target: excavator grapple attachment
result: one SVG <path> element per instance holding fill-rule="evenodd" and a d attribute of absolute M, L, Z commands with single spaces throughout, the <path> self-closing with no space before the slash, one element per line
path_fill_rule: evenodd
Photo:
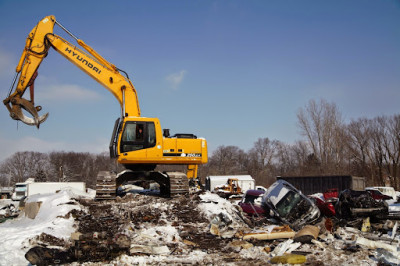
<path fill-rule="evenodd" d="M 12 97 L 9 101 L 5 102 L 5 104 L 10 113 L 11 118 L 15 120 L 19 120 L 28 125 L 35 125 L 38 129 L 40 125 L 40 124 L 44 122 L 47 118 L 49 114 L 50 113 L 47 113 L 41 116 L 37 112 L 41 110 L 41 106 L 37 106 L 35 107 L 32 102 L 23 98 L 16 97 Z M 24 114 L 22 109 L 29 113 L 33 117 L 29 117 Z M 11 106 L 10 108 L 10 104 L 11 102 Z"/>

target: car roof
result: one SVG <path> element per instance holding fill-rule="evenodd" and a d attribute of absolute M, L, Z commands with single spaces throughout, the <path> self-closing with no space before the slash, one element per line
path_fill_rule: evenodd
<path fill-rule="evenodd" d="M 264 194 L 264 191 L 260 190 L 247 190 L 246 195 L 256 196 L 260 196 L 260 195 Z"/>

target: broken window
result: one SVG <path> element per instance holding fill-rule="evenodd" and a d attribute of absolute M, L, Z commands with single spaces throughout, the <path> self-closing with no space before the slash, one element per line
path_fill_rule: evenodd
<path fill-rule="evenodd" d="M 301 199 L 301 196 L 293 191 L 290 191 L 277 203 L 276 208 L 277 211 L 280 216 L 280 217 L 285 218 L 290 214 L 294 207 L 295 208 L 297 206 Z"/>

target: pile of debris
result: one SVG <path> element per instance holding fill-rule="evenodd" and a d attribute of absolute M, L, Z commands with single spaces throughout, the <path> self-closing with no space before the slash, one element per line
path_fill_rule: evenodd
<path fill-rule="evenodd" d="M 129 194 L 114 201 L 101 201 L 65 194 L 46 201 L 44 197 L 37 198 L 41 203 L 33 220 L 21 214 L 18 218 L 0 225 L 0 234 L 15 234 L 16 231 L 1 230 L 3 224 L 6 228 L 25 226 L 25 240 L 21 241 L 19 249 L 24 251 L 25 257 L 32 265 L 47 265 L 71 263 L 100 264 L 145 264 L 149 265 L 168 264 L 221 264 L 240 265 L 244 264 L 263 265 L 270 263 L 281 263 L 315 265 L 349 264 L 360 265 L 382 264 L 395 265 L 400 263 L 398 225 L 396 221 L 386 220 L 376 221 L 366 217 L 355 223 L 321 215 L 319 219 L 312 218 L 306 223 L 297 223 L 289 224 L 275 215 L 254 221 L 255 216 L 250 218 L 238 205 L 209 192 L 200 192 L 172 199 L 162 198 L 147 195 Z M 15 243 L 16 239 L 9 236 L 2 236 L 3 248 L 10 244 L 8 238 Z M 34 223 L 47 223 L 41 227 L 28 232 Z M 24 263 L 20 259 L 13 261 L 10 256 L 5 262 Z M 67 236 L 56 232 L 71 232 Z M 54 212 L 65 208 L 65 212 Z M 272 214 L 285 214 L 280 211 Z M 51 220 L 44 218 L 52 215 Z M 289 209 L 281 208 L 289 213 Z"/>
<path fill-rule="evenodd" d="M 183 262 L 188 260 L 184 257 L 199 253 L 201 258 L 206 255 L 205 250 L 209 252 L 217 252 L 225 248 L 229 241 L 221 239 L 209 233 L 209 222 L 207 218 L 211 213 L 203 213 L 199 205 L 216 204 L 209 201 L 205 203 L 197 193 L 187 198 L 183 197 L 175 199 L 168 199 L 136 194 L 128 194 L 124 198 L 120 198 L 114 202 L 100 202 L 84 200 L 79 201 L 84 208 L 80 210 L 73 210 L 67 215 L 74 217 L 77 224 L 77 231 L 71 235 L 70 241 L 56 241 L 52 238 L 48 244 L 42 234 L 30 242 L 35 245 L 26 253 L 25 257 L 33 265 L 47 265 L 56 263 L 85 262 L 109 262 L 123 255 L 130 256 L 138 261 L 142 260 L 142 256 L 160 256 L 152 259 L 164 261 L 167 257 L 172 263 L 176 260 Z M 209 209 L 203 206 L 203 210 Z"/>
<path fill-rule="evenodd" d="M 48 265 L 58 263 L 84 262 L 121 263 L 144 263 L 148 264 L 171 263 L 229 263 L 236 264 L 295 263 L 324 264 L 328 261 L 333 264 L 340 263 L 368 264 L 380 262 L 391 263 L 400 262 L 400 255 L 397 251 L 398 240 L 395 236 L 397 229 L 397 223 L 361 225 L 369 229 L 364 231 L 356 227 L 340 226 L 339 220 L 324 218 L 313 224 L 303 225 L 295 231 L 289 225 L 270 220 L 264 220 L 263 224 L 256 226 L 238 206 L 209 192 L 173 199 L 168 199 L 136 194 L 130 194 L 113 202 L 97 202 L 85 199 L 78 201 L 82 208 L 70 211 L 66 217 L 74 217 L 76 224 L 76 232 L 71 235 L 70 239 L 59 239 L 43 234 L 30 241 L 33 247 L 27 251 L 25 257 L 32 265 Z"/>
<path fill-rule="evenodd" d="M 18 216 L 19 213 L 18 208 L 16 208 L 14 204 L 11 203 L 4 206 L 0 207 L 0 223 L 2 223 L 9 219 L 12 219 Z"/>

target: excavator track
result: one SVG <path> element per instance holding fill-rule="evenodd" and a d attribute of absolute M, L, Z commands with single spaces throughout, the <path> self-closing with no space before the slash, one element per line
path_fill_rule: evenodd
<path fill-rule="evenodd" d="M 98 200 L 112 200 L 116 198 L 116 174 L 108 171 L 100 171 L 97 176 L 96 191 L 96 195 L 95 199 Z"/>
<path fill-rule="evenodd" d="M 187 177 L 184 173 L 178 172 L 166 172 L 169 178 L 170 182 L 170 197 L 173 198 L 177 197 L 181 195 L 188 195 L 189 193 L 189 182 Z"/>
<path fill-rule="evenodd" d="M 160 194 L 160 196 L 165 196 L 173 198 L 183 195 L 189 195 L 189 182 L 187 177 L 184 173 L 178 172 L 148 172 L 149 179 L 159 182 L 159 184 L 164 184 L 164 188 Z M 126 172 L 124 176 L 117 179 L 117 174 L 106 171 L 100 171 L 97 177 L 96 192 L 96 200 L 112 200 L 116 199 L 116 194 L 117 182 L 123 183 L 123 179 L 127 180 L 131 180 L 135 179 L 139 176 L 138 172 Z"/>

